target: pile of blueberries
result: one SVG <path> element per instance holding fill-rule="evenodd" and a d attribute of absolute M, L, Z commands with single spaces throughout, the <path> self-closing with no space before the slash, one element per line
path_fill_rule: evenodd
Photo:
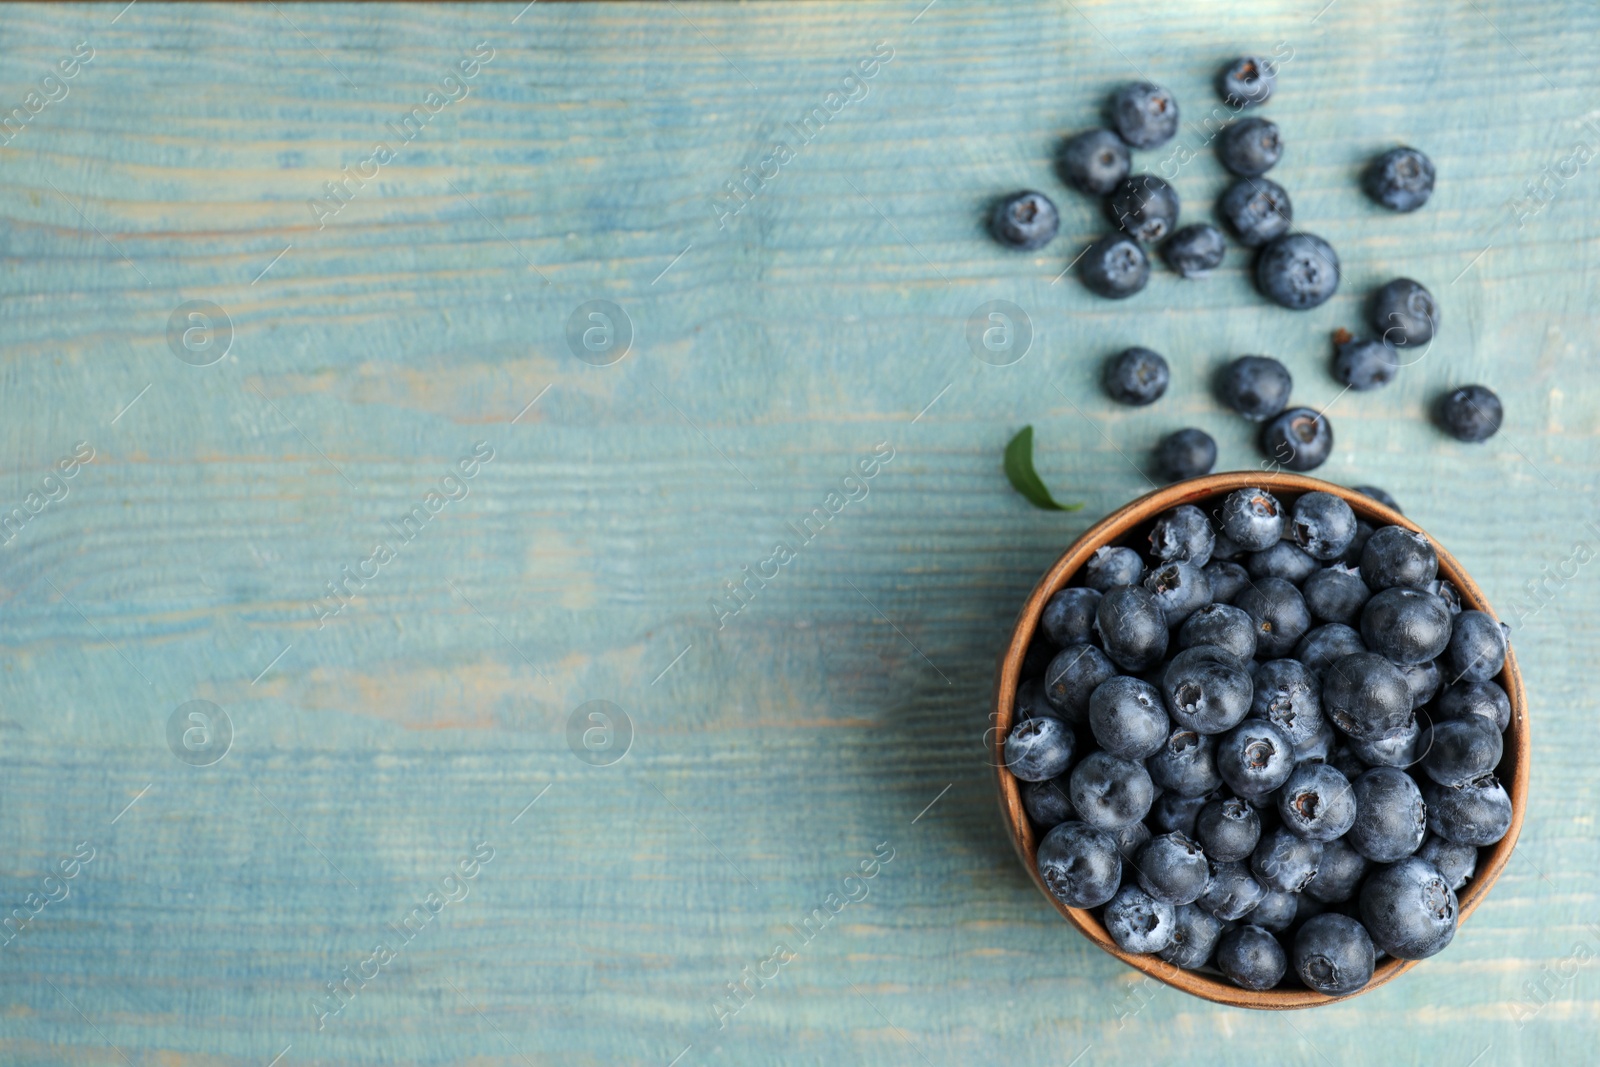
<path fill-rule="evenodd" d="M 1204 278 L 1222 263 L 1227 245 L 1222 231 L 1204 222 L 1178 228 L 1180 198 L 1169 182 L 1149 173 L 1131 174 L 1130 149 L 1158 148 L 1178 130 L 1179 108 L 1170 90 L 1144 81 L 1119 88 L 1109 103 L 1112 128 L 1093 128 L 1066 139 L 1060 158 L 1061 175 L 1078 191 L 1102 198 L 1119 232 L 1098 239 L 1080 256 L 1080 275 L 1087 288 L 1101 296 L 1121 300 L 1144 289 L 1151 271 L 1144 245 L 1159 246 L 1162 259 L 1183 278 Z M 1216 137 L 1217 158 L 1235 179 L 1218 200 L 1219 215 L 1240 244 L 1256 250 L 1255 281 L 1261 293 L 1276 304 L 1299 311 L 1319 306 L 1335 293 L 1341 277 L 1337 254 L 1321 236 L 1290 230 L 1294 210 L 1287 190 L 1264 175 L 1279 161 L 1284 147 L 1276 123 L 1253 115 L 1230 123 Z M 1350 390 L 1367 391 L 1386 385 L 1401 368 L 1400 349 L 1429 345 L 1439 325 L 1439 310 L 1431 293 L 1414 279 L 1397 278 L 1380 287 L 1371 298 L 1369 323 L 1377 336 L 1362 339 L 1340 329 L 1334 336 L 1333 376 Z M 1332 433 L 1325 416 L 1306 407 L 1286 410 L 1288 373 L 1275 359 L 1247 356 L 1229 370 L 1253 360 L 1284 380 L 1283 403 L 1254 419 L 1276 418 L 1263 431 L 1261 445 L 1270 457 L 1292 470 L 1312 470 L 1332 451 Z M 1413 212 L 1428 202 L 1436 171 L 1429 157 L 1412 147 L 1396 147 L 1372 160 L 1361 179 L 1372 200 L 1396 212 Z M 1041 192 L 1027 190 L 1005 198 L 995 209 L 991 228 L 1001 244 L 1035 251 L 1054 239 L 1060 226 L 1057 206 Z M 1498 431 L 1504 413 L 1498 397 L 1486 387 L 1474 384 L 1445 392 L 1435 404 L 1435 419 L 1444 431 L 1462 441 L 1483 441 Z M 1229 62 L 1218 75 L 1218 94 L 1239 112 L 1268 102 L 1277 84 L 1273 63 L 1248 55 Z M 1189 427 L 1158 448 L 1158 462 L 1174 479 L 1208 473 L 1215 460 L 1215 442 L 1203 431 Z M 1167 378 L 1164 360 L 1160 367 L 1162 389 Z"/>
<path fill-rule="evenodd" d="M 1400 526 L 1371 527 L 1335 494 L 1309 491 L 1290 503 L 1249 487 L 1227 495 L 1212 516 L 1188 504 L 1161 514 L 1148 533 L 1148 556 L 1124 545 L 1099 548 L 1071 585 L 1049 599 L 1025 663 L 1003 756 L 1038 835 L 1037 870 L 1049 893 L 1069 908 L 1097 909 L 1107 933 L 1125 952 L 1153 953 L 1176 967 L 1217 972 L 1248 990 L 1304 987 L 1333 997 L 1361 990 L 1381 958 L 1423 959 L 1447 947 L 1456 931 L 1459 891 L 1475 873 L 1479 849 L 1501 840 L 1513 822 L 1512 800 L 1495 776 L 1511 714 L 1507 693 L 1495 682 L 1507 655 L 1506 630 L 1486 613 L 1462 609 L 1456 588 L 1437 576 L 1437 554 L 1427 539 Z"/>

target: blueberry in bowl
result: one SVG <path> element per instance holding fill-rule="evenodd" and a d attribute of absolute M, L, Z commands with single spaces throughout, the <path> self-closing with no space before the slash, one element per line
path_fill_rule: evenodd
<path fill-rule="evenodd" d="M 1482 591 L 1449 553 L 1379 498 L 1298 474 L 1243 471 L 1188 479 L 1129 503 L 1092 527 L 1048 570 L 1025 601 L 1000 663 L 989 736 L 1004 821 L 1018 855 L 1045 898 L 1077 931 L 1131 966 L 1185 992 L 1220 1003 L 1262 1009 L 1311 1007 L 1356 996 L 1451 948 L 1509 861 L 1526 811 L 1531 752 L 1526 699 L 1514 652 Z"/>

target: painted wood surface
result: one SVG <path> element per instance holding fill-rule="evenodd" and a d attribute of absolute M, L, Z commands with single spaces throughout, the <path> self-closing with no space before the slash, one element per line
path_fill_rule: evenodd
<path fill-rule="evenodd" d="M 1595 632 L 1596 298 L 1600 244 L 1595 9 L 1583 4 L 1267 4 L 1251 14 L 1153 2 L 986 6 L 914 3 L 834 6 L 13 6 L 0 9 L 0 113 L 19 109 L 0 155 L 0 516 L 21 508 L 0 549 L 0 896 L 30 918 L 0 950 L 0 1059 L 9 1064 L 385 1064 L 1552 1063 L 1589 1059 L 1597 1033 Z M 1513 623 L 1533 709 L 1536 776 L 1522 845 L 1501 883 L 1444 955 L 1356 1003 L 1283 1016 L 1222 1009 L 1140 980 L 1063 924 L 1016 864 L 999 823 L 982 737 L 995 653 L 1036 575 L 1093 519 L 1147 488 L 1144 459 L 1158 434 L 1191 423 L 1215 434 L 1225 468 L 1258 463 L 1248 431 L 1206 395 L 1209 368 L 1246 351 L 1278 355 L 1337 428 L 1329 479 L 1385 486 L 1469 568 Z M 1290 146 L 1275 176 L 1345 264 L 1340 295 L 1306 315 L 1269 308 L 1250 290 L 1242 251 L 1202 284 L 1161 272 L 1128 303 L 1096 301 L 1063 269 L 1104 222 L 1050 170 L 1059 136 L 1092 123 L 1108 88 L 1142 74 L 1173 88 L 1186 112 L 1175 184 L 1198 220 L 1225 184 L 1203 133 L 1215 65 L 1245 49 L 1290 55 L 1269 111 Z M 1401 273 L 1428 283 L 1444 308 L 1438 344 L 1382 393 L 1344 397 L 1325 371 L 1330 330 L 1359 323 L 1364 294 Z M 1417 215 L 1387 216 L 1357 191 L 1361 160 L 1392 143 L 1416 143 L 1438 162 L 1439 192 Z M 1062 203 L 1062 238 L 1039 254 L 1006 254 L 982 234 L 990 198 L 1033 185 Z M 1430 397 L 1466 380 L 1490 383 L 1507 402 L 1507 429 L 1485 447 L 1452 445 L 1423 420 Z M 1094 387 L 1101 357 L 1133 342 L 1167 353 L 1177 381 L 1154 408 L 1114 411 Z M 1000 476 L 1003 443 L 1025 422 L 1037 427 L 1042 475 L 1080 514 L 1033 511 Z M 1032 344 L 1007 367 L 975 359 L 967 321 L 995 299 L 1026 309 Z M 775 973 L 735 1015 L 720 1011 L 730 982 Z M 750 572 L 768 573 L 736 615 L 722 597 Z M 750 169 L 746 204 L 723 194 Z"/>

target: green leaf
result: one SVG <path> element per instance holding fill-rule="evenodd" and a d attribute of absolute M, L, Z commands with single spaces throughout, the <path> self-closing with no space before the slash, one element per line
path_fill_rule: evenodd
<path fill-rule="evenodd" d="M 1004 459 L 1005 473 L 1012 486 L 1031 503 L 1042 510 L 1075 511 L 1084 507 L 1082 502 L 1064 505 L 1055 500 L 1035 470 L 1033 460 L 1033 429 L 1030 424 L 1019 431 L 1006 447 Z"/>

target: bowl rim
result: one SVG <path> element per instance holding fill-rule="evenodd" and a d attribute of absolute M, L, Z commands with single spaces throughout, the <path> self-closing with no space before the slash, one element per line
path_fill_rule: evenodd
<path fill-rule="evenodd" d="M 1036 631 L 1046 601 L 1072 578 L 1095 550 L 1120 538 L 1135 527 L 1178 505 L 1206 500 L 1237 489 L 1258 488 L 1285 495 L 1321 491 L 1343 498 L 1359 517 L 1377 525 L 1400 525 L 1427 538 L 1438 554 L 1439 576 L 1450 581 L 1460 594 L 1463 609 L 1483 611 L 1498 620 L 1480 587 L 1438 541 L 1406 516 L 1355 490 L 1306 476 L 1279 472 L 1239 471 L 1204 476 L 1154 490 L 1127 503 L 1088 528 L 1043 574 L 1021 607 L 998 667 L 991 721 L 990 761 L 996 772 L 1001 813 L 1018 856 L 1040 893 L 1084 936 L 1131 967 L 1174 988 L 1216 1003 L 1262 1010 L 1285 1010 L 1321 1006 L 1364 994 L 1394 979 L 1424 961 L 1389 958 L 1379 962 L 1368 985 L 1353 993 L 1335 998 L 1303 989 L 1250 991 L 1206 973 L 1181 969 L 1153 955 L 1127 953 L 1117 946 L 1090 910 L 1066 907 L 1049 893 L 1035 865 L 1038 840 L 1021 802 L 1021 784 L 1004 765 L 1003 746 L 1011 726 L 1023 659 Z M 1531 741 L 1524 686 L 1510 643 L 1500 681 L 1510 701 L 1511 717 L 1505 733 L 1505 751 L 1496 772 L 1512 800 L 1512 822 L 1505 836 L 1491 847 L 1462 893 L 1458 894 L 1458 925 L 1464 922 L 1488 894 L 1511 858 L 1524 820 L 1531 767 Z"/>

